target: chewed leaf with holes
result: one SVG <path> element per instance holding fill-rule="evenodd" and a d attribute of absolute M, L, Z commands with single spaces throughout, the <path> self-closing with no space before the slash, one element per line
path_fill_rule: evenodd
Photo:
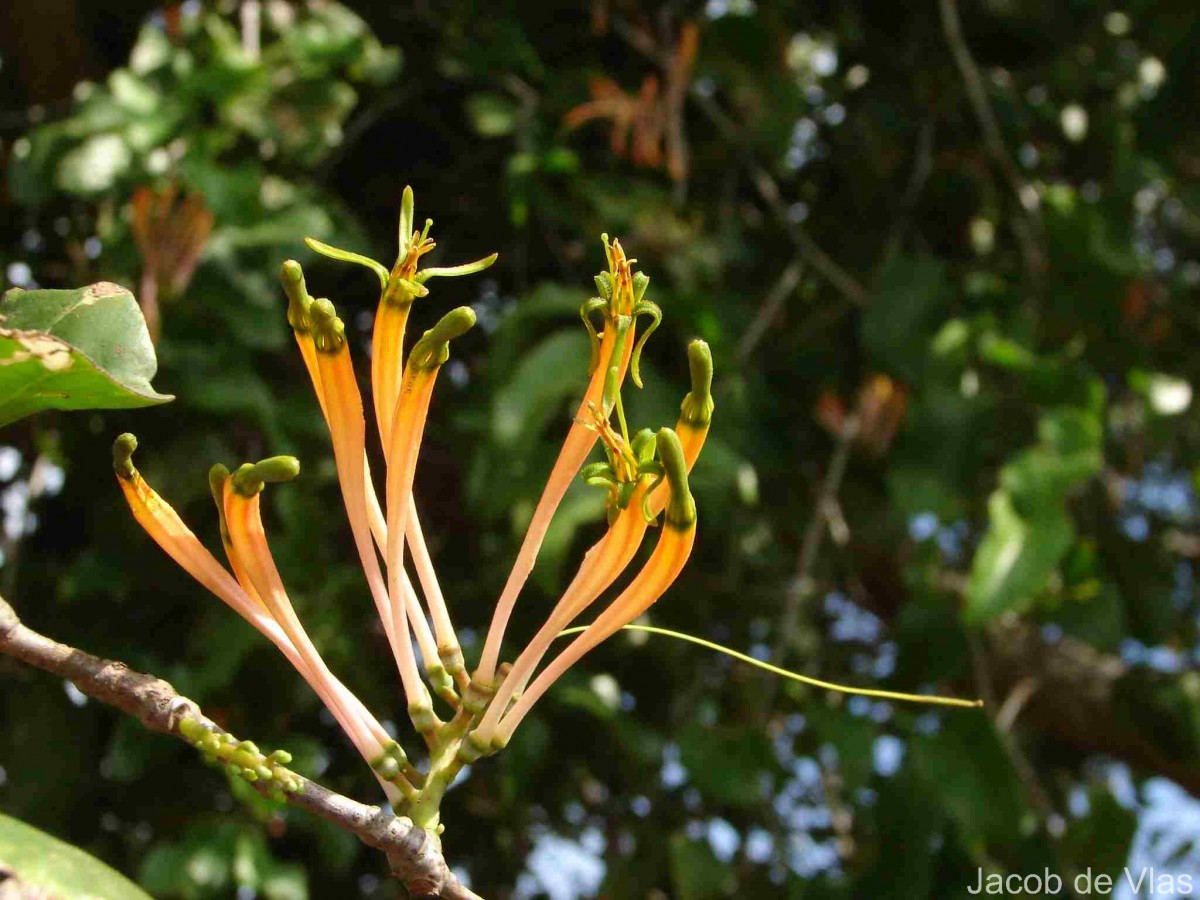
<path fill-rule="evenodd" d="M 131 292 L 117 285 L 104 282 L 73 290 L 9 290 L 0 301 L 0 426 L 45 409 L 107 409 L 132 408 L 165 403 L 174 397 L 157 393 L 150 384 L 158 363 L 139 307 Z"/>
<path fill-rule="evenodd" d="M 0 889 L 0 896 L 8 897 L 4 887 L 14 888 L 13 897 L 46 898 L 56 900 L 151 900 L 148 895 L 123 876 L 83 851 L 17 820 L 0 815 Z"/>

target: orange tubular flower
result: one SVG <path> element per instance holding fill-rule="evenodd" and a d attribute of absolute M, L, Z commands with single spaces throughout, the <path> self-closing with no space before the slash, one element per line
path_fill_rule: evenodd
<path fill-rule="evenodd" d="M 430 293 L 424 284 L 433 277 L 455 277 L 477 273 L 491 266 L 498 259 L 497 253 L 459 266 L 428 268 L 418 271 L 419 260 L 436 246 L 428 236 L 433 221 L 428 219 L 420 233 L 414 230 L 414 199 L 411 187 L 404 188 L 400 218 L 397 260 L 390 271 L 378 261 L 307 238 L 308 247 L 329 257 L 371 268 L 379 279 L 381 293 L 372 336 L 371 373 L 373 402 L 385 459 L 389 451 L 392 421 L 403 375 L 403 345 L 408 317 L 413 301 Z M 443 669 L 465 686 L 467 679 L 462 654 L 417 518 L 415 502 L 410 499 L 409 525 L 405 532 L 433 619 L 436 643 L 405 573 L 402 588 L 414 605 L 408 610 L 428 671 L 440 686 L 447 681 Z M 385 553 L 387 542 L 385 517 L 376 497 L 368 468 L 364 478 L 370 528 L 381 553 Z M 298 264 L 287 263 L 296 270 L 290 277 L 285 266 L 284 285 L 288 291 L 290 282 L 301 287 Z M 449 698 L 453 688 L 445 692 Z"/>
<path fill-rule="evenodd" d="M 299 264 L 288 260 L 281 270 L 281 280 L 289 299 L 289 318 L 333 440 L 344 496 L 348 486 L 361 485 L 361 508 L 351 512 L 350 497 L 346 498 L 353 529 L 356 514 L 365 518 L 371 536 L 382 551 L 387 545 L 386 521 L 374 490 L 365 450 L 365 425 L 362 418 L 360 397 L 352 371 L 349 381 L 353 390 L 352 406 L 356 403 L 359 411 L 357 417 L 346 406 L 330 399 L 321 367 L 321 352 L 314 337 L 315 322 L 325 323 L 332 314 L 332 306 L 326 301 L 319 303 L 309 296 Z M 405 608 L 424 660 L 427 671 L 439 692 L 453 702 L 453 683 L 441 660 L 438 647 L 406 573 L 400 572 L 400 595 L 405 605 L 383 619 L 384 630 L 395 653 L 397 636 L 409 628 L 406 622 L 395 623 L 396 614 Z M 343 467 L 352 458 L 350 449 L 340 456 L 337 449 L 340 443 L 348 448 L 361 441 L 362 476 L 345 478 Z M 382 576 L 368 537 L 366 548 L 381 580 Z M 358 423 L 346 442 L 343 430 L 349 423 Z M 369 581 L 373 575 L 364 559 Z M 379 597 L 373 590 L 378 609 Z"/>
<path fill-rule="evenodd" d="M 598 435 L 586 425 L 588 410 L 602 406 L 606 395 L 618 391 L 628 369 L 632 368 L 635 384 L 641 385 L 636 365 L 641 347 L 657 325 L 658 308 L 641 300 L 649 280 L 643 273 L 631 274 L 630 263 L 617 239 L 610 244 L 604 236 L 611 271 L 596 279 L 604 296 L 584 305 L 582 312 L 585 323 L 594 337 L 589 316 L 594 311 L 603 311 L 606 317 L 603 335 L 594 349 L 593 365 L 587 390 L 538 503 L 515 562 L 495 609 L 476 676 L 482 684 L 493 682 L 505 631 L 518 595 L 530 575 L 551 520 L 570 484 L 594 445 Z M 635 316 L 642 313 L 651 314 L 655 321 L 634 347 Z"/>
<path fill-rule="evenodd" d="M 385 754 L 385 747 L 390 741 L 384 729 L 349 690 L 326 669 L 321 675 L 315 672 L 257 594 L 235 581 L 182 521 L 174 509 L 143 480 L 130 458 L 138 443 L 132 434 L 122 434 L 115 442 L 113 448 L 114 470 L 135 519 L 171 558 L 201 584 L 222 600 L 280 649 L 287 659 L 318 695 L 369 764 L 376 765 Z M 222 539 L 228 548 L 228 534 L 222 513 Z M 390 797 L 398 797 L 395 786 L 384 783 Z M 225 488 L 223 476 L 219 487 Z"/>
<path fill-rule="evenodd" d="M 463 334 L 474 325 L 476 316 L 469 307 L 460 307 L 447 314 L 414 345 L 397 400 L 390 440 L 386 498 L 388 511 L 386 560 L 393 608 L 397 609 L 402 601 L 400 577 L 403 572 L 403 546 L 412 510 L 412 487 L 429 405 L 437 374 L 449 355 L 449 341 Z"/>
<path fill-rule="evenodd" d="M 223 487 L 223 508 L 230 549 L 240 571 L 252 586 L 255 594 L 289 638 L 308 670 L 317 680 L 328 683 L 333 677 L 296 616 L 270 552 L 260 514 L 260 493 L 265 483 L 289 480 L 299 473 L 299 464 L 293 457 L 275 457 L 253 465 L 246 464 L 225 480 Z M 350 737 L 366 758 L 375 759 L 383 753 L 383 745 L 388 739 L 385 731 L 372 735 L 364 727 L 355 710 L 343 704 L 340 697 L 334 696 L 335 717 L 349 724 Z"/>
<path fill-rule="evenodd" d="M 455 277 L 477 273 L 491 266 L 499 256 L 495 253 L 470 263 L 449 267 L 433 267 L 417 271 L 420 258 L 437 246 L 428 236 L 433 223 L 429 218 L 420 232 L 414 230 L 414 196 L 411 186 L 406 186 L 402 196 L 397 259 L 390 271 L 380 263 L 363 255 L 339 249 L 310 238 L 305 240 L 310 248 L 328 257 L 364 266 L 375 272 L 380 281 L 381 295 L 373 329 L 371 378 L 378 429 L 385 452 L 388 446 L 393 413 L 403 374 L 403 344 L 408 316 L 414 300 L 430 293 L 423 285 L 432 277 Z"/>
<path fill-rule="evenodd" d="M 558 634 L 614 582 L 630 563 L 642 543 L 648 524 L 641 506 L 648 486 L 639 484 L 632 495 L 628 506 L 618 514 L 607 532 L 586 554 L 575 576 L 546 621 L 519 656 L 498 690 L 476 732 L 484 743 L 490 743 L 501 716 L 512 699 L 521 695 L 537 667 Z"/>
<path fill-rule="evenodd" d="M 686 463 L 679 437 L 669 427 L 658 431 L 657 449 L 671 491 L 661 535 L 652 555 L 636 577 L 595 622 L 590 625 L 535 679 L 530 687 L 501 719 L 492 742 L 493 747 L 505 745 L 520 722 L 545 691 L 572 665 L 597 645 L 645 612 L 673 583 L 689 557 L 695 539 L 696 519 L 695 506 L 688 487 Z"/>
<path fill-rule="evenodd" d="M 289 642 L 258 602 L 247 595 L 230 575 L 201 543 L 169 504 L 146 483 L 132 462 L 132 455 L 138 444 L 133 434 L 121 434 L 113 444 L 114 471 L 135 519 L 155 542 L 179 565 L 208 590 L 217 596 L 271 640 L 278 638 L 290 646 Z"/>
<path fill-rule="evenodd" d="M 393 615 L 387 589 L 372 540 L 363 462 L 365 451 L 365 424 L 361 397 L 354 374 L 343 324 L 329 300 L 315 300 L 310 307 L 311 335 L 315 347 L 320 389 L 323 393 L 343 497 L 355 543 L 377 611 L 397 663 L 408 704 L 429 705 L 429 695 L 420 679 L 412 649 L 407 618 Z"/>
<path fill-rule="evenodd" d="M 220 532 L 223 547 L 235 577 L 247 596 L 269 616 L 273 627 L 285 640 L 286 646 L 281 648 L 289 660 L 315 690 L 333 714 L 338 717 L 342 708 L 355 715 L 379 741 L 386 743 L 389 737 L 380 724 L 355 695 L 351 692 L 334 676 L 327 672 L 324 680 L 320 673 L 313 670 L 281 628 L 255 586 L 239 555 L 234 549 L 227 525 L 224 506 L 226 493 L 231 476 L 226 466 L 218 464 L 210 468 L 209 479 L 210 487 L 218 512 Z M 349 730 L 339 717 L 343 730 Z"/>
<path fill-rule="evenodd" d="M 707 343 L 698 338 L 689 343 L 688 354 L 691 377 L 691 390 L 685 397 L 681 405 L 681 414 L 675 429 L 681 443 L 688 473 L 690 474 L 707 438 L 715 405 L 711 392 L 713 372 L 711 352 Z M 649 503 L 649 514 L 656 517 L 665 506 L 668 498 L 668 485 L 662 484 L 652 493 Z"/>

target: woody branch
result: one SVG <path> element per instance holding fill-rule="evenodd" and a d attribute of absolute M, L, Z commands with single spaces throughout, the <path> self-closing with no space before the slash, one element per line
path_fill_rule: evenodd
<path fill-rule="evenodd" d="M 180 730 L 181 723 L 188 718 L 208 722 L 194 702 L 179 694 L 168 681 L 136 671 L 119 661 L 102 658 L 56 641 L 24 626 L 10 604 L 0 597 L 0 653 L 69 680 L 83 693 L 138 719 L 147 729 L 191 742 Z M 361 842 L 386 854 L 392 872 L 405 886 L 413 898 L 439 898 L 443 900 L 480 900 L 479 896 L 463 886 L 448 868 L 436 837 L 403 817 L 394 816 L 377 806 L 364 804 L 329 790 L 298 775 L 300 790 L 285 795 L 287 802 L 336 825 L 355 835 Z"/>

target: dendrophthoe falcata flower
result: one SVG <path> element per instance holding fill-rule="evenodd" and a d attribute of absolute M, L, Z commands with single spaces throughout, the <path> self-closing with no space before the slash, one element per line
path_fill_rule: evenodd
<path fill-rule="evenodd" d="M 114 471 L 138 523 L 180 566 L 273 642 L 319 697 L 372 771 L 396 810 L 426 829 L 440 833 L 439 809 L 443 795 L 463 767 L 503 749 L 538 700 L 584 655 L 624 627 L 677 637 L 730 655 L 788 678 L 854 694 L 969 707 L 977 702 L 834 685 L 792 673 L 696 637 L 633 623 L 672 586 L 692 553 L 698 514 L 688 477 L 706 442 L 714 411 L 712 358 L 707 343 L 694 339 L 687 347 L 691 384 L 674 427 L 630 429 L 621 396 L 626 379 L 641 387 L 640 354 L 663 314 L 646 296 L 650 278 L 634 269 L 619 241 L 603 237 L 607 268 L 594 278 L 598 293 L 579 309 L 592 344 L 586 386 L 492 616 L 478 662 L 469 669 L 431 558 L 413 492 L 431 397 L 453 341 L 475 325 L 475 313 L 464 305 L 445 314 L 404 352 L 409 314 L 433 278 L 473 275 L 496 262 L 496 254 L 459 266 L 421 268 L 422 258 L 434 248 L 428 219 L 419 231 L 414 227 L 412 190 L 404 189 L 397 257 L 391 269 L 367 257 L 308 239 L 309 247 L 327 256 L 367 267 L 378 276 L 380 293 L 371 342 L 370 395 L 384 471 L 382 498 L 371 470 L 364 405 L 343 323 L 331 301 L 311 297 L 299 262 L 283 262 L 280 275 L 290 324 L 330 434 L 345 510 L 371 598 L 399 673 L 410 722 L 425 744 L 424 758 L 414 761 L 374 714 L 330 671 L 297 615 L 271 553 L 259 509 L 265 485 L 290 481 L 301 472 L 295 457 L 273 457 L 230 470 L 217 464 L 208 473 L 228 569 L 217 560 L 132 465 L 135 437 L 122 434 L 114 444 Z M 566 490 L 577 475 L 606 493 L 607 529 L 583 557 L 570 582 L 537 631 L 508 664 L 500 661 L 509 620 Z M 648 559 L 589 624 L 572 624 L 621 578 L 652 531 L 658 533 Z M 542 666 L 557 638 L 574 633 L 576 637 Z M 271 771 L 268 761 L 244 768 L 246 776 Z M 603 448 L 604 461 L 586 463 L 597 442 Z M 421 592 L 406 572 L 407 553 Z"/>
<path fill-rule="evenodd" d="M 274 643 L 319 697 L 376 776 L 392 805 L 424 827 L 438 830 L 440 798 L 463 766 L 501 749 L 540 697 L 583 654 L 636 619 L 666 592 L 686 563 L 695 538 L 697 516 L 687 479 L 705 441 L 713 411 L 711 355 L 699 339 L 688 347 L 692 384 L 674 428 L 643 429 L 631 435 L 620 393 L 627 377 L 641 386 L 639 360 L 643 346 L 660 321 L 661 311 L 645 297 L 649 278 L 634 270 L 619 241 L 604 238 L 607 269 L 595 278 L 598 294 L 580 307 L 592 344 L 587 386 L 496 608 L 478 664 L 469 672 L 424 536 L 413 490 L 431 396 L 452 342 L 476 324 L 470 307 L 452 309 L 404 351 L 408 319 L 414 303 L 429 295 L 432 278 L 470 275 L 493 265 L 496 255 L 449 268 L 421 267 L 422 258 L 435 248 L 428 219 L 419 231 L 414 226 L 412 189 L 404 190 L 397 257 L 391 269 L 367 257 L 308 239 L 316 252 L 371 268 L 381 287 L 371 342 L 370 397 L 384 469 L 381 494 L 372 475 L 363 400 L 343 323 L 331 301 L 311 297 L 300 264 L 290 259 L 280 268 L 288 318 L 331 438 L 344 505 L 370 595 L 399 673 L 409 718 L 426 745 L 427 762 L 419 766 L 355 695 L 331 672 L 296 614 L 272 555 L 259 508 L 264 487 L 298 477 L 299 461 L 277 456 L 231 470 L 216 464 L 208 473 L 228 568 L 217 560 L 133 466 L 134 436 L 122 434 L 114 445 L 114 471 L 138 523 L 179 565 Z M 565 592 L 511 665 L 499 661 L 511 612 L 535 562 L 548 526 L 571 481 L 578 475 L 607 492 L 608 528 L 587 552 Z M 657 544 L 644 565 L 592 623 L 544 667 L 539 667 L 557 636 L 620 578 L 655 524 Z M 606 461 L 584 465 L 598 441 Z M 409 554 L 419 590 L 404 568 Z"/>

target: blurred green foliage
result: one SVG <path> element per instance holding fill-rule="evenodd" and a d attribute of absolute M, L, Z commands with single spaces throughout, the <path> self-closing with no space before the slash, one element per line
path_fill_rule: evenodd
<path fill-rule="evenodd" d="M 962 4 L 967 75 L 942 15 L 954 6 L 768 2 L 529 4 L 266 3 L 130 11 L 112 46 L 82 31 L 109 60 L 81 59 L 74 97 L 40 94 L 39 63 L 11 43 L 53 44 L 53 25 L 28 12 L 3 41 L 7 170 L 0 273 L 18 287 L 144 282 L 152 263 L 137 232 L 138 190 L 197 195 L 213 219 L 185 285 L 162 271 L 159 387 L 178 402 L 132 413 L 48 414 L 9 427 L 2 590 L 35 628 L 167 677 L 237 733 L 294 751 L 297 771 L 365 799 L 376 789 L 295 676 L 250 630 L 169 564 L 129 522 L 108 472 L 107 443 L 122 429 L 139 432 L 142 471 L 208 541 L 216 534 L 203 472 L 209 464 L 293 452 L 305 462 L 302 482 L 271 494 L 268 528 L 298 611 L 332 666 L 384 719 L 400 699 L 345 528 L 322 422 L 288 338 L 274 272 L 287 256 L 304 261 L 313 292 L 335 298 L 364 354 L 375 285 L 364 274 L 306 256 L 304 234 L 387 259 L 405 183 L 438 224 L 434 265 L 501 251 L 486 279 L 454 285 L 414 313 L 419 330 L 452 304 L 471 302 L 480 319 L 440 383 L 415 489 L 456 622 L 480 636 L 584 381 L 588 349 L 576 312 L 602 262 L 598 234 L 616 234 L 652 279 L 648 294 L 666 313 L 642 363 L 646 387 L 627 398 L 631 425 L 672 423 L 687 381 L 681 349 L 694 334 L 710 342 L 717 368 L 714 432 L 693 476 L 700 521 L 696 555 L 651 617 L 833 680 L 986 697 L 988 713 L 935 712 L 828 696 L 659 639 L 620 635 L 562 683 L 501 756 L 478 765 L 445 804 L 447 857 L 488 897 L 959 897 L 977 872 L 1110 871 L 1127 864 L 1197 871 L 1194 833 L 1169 860 L 1143 837 L 1165 778 L 1200 793 L 1196 486 L 1200 413 L 1193 399 L 1200 277 L 1200 133 L 1194 119 L 1200 12 L 1171 3 Z M 12 690 L 0 691 L 0 806 L 137 875 L 156 896 L 393 896 L 380 859 L 317 821 L 258 802 L 178 747 L 90 705 L 76 709 L 58 683 L 2 664 Z M 570 491 L 513 623 L 511 650 L 537 626 L 601 523 L 602 499 L 580 485 Z M 817 503 L 841 447 L 848 463 L 831 502 Z M 1181 792 L 1171 819 L 1184 829 L 1195 809 Z M 810 567 L 797 565 L 812 529 L 822 541 Z"/>
<path fill-rule="evenodd" d="M 43 890 L 65 896 L 124 897 L 130 900 L 147 900 L 148 896 L 130 881 L 81 851 L 31 827 L 6 816 L 0 815 L 0 856 L 5 862 L 6 881 L 11 878 L 16 880 L 15 891 L 34 893 Z"/>

